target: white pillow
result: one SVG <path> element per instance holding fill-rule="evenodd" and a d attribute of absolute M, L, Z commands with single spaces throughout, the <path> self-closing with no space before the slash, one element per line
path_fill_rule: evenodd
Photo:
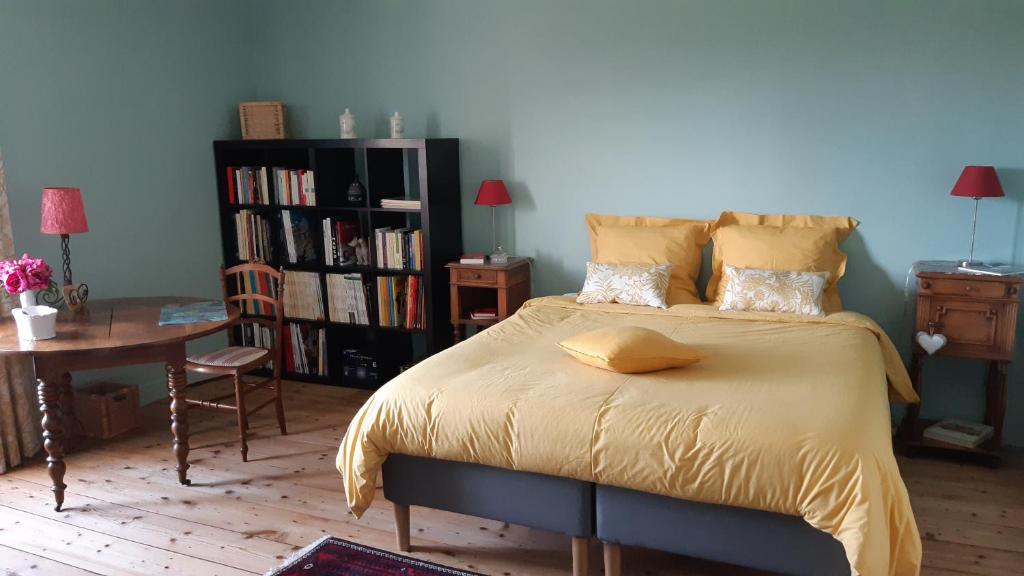
<path fill-rule="evenodd" d="M 822 304 L 822 296 L 830 274 L 826 272 L 781 271 L 739 268 L 726 265 L 723 279 L 725 287 L 720 306 L 720 311 L 748 311 L 790 313 L 806 315 L 824 315 Z"/>
<path fill-rule="evenodd" d="M 605 264 L 588 262 L 586 279 L 583 287 L 575 300 L 579 303 L 589 304 L 618 302 L 623 304 L 642 305 L 667 309 L 666 297 L 672 265 L 668 264 L 659 265 L 641 264 Z"/>

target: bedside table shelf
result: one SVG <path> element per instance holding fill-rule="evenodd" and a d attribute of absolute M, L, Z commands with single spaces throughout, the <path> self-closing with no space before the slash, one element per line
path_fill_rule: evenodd
<path fill-rule="evenodd" d="M 917 331 L 943 335 L 948 342 L 933 355 L 987 361 L 986 380 L 986 406 L 984 423 L 995 428 L 993 437 L 977 448 L 962 447 L 923 438 L 922 431 L 937 420 L 920 420 L 920 404 L 909 406 L 900 431 L 902 445 L 908 453 L 926 452 L 940 454 L 967 455 L 994 463 L 999 460 L 1006 407 L 1007 373 L 1014 354 L 1016 325 L 1020 294 L 1024 279 L 1016 276 L 992 276 L 931 270 L 917 273 L 918 291 L 916 299 L 915 334 L 910 370 L 910 375 L 914 388 L 924 401 L 923 367 L 928 355 L 916 341 Z"/>

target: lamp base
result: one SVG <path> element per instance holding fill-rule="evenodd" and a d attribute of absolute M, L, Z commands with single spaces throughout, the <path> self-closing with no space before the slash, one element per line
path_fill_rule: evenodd
<path fill-rule="evenodd" d="M 985 266 L 985 264 L 981 261 L 969 259 L 966 259 L 957 261 L 957 265 L 960 267 L 970 267 L 974 266 L 976 267 Z"/>

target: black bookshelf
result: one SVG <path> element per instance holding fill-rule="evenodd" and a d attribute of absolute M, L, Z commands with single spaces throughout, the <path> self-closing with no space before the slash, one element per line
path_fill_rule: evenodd
<path fill-rule="evenodd" d="M 267 264 L 291 270 L 318 273 L 324 301 L 325 320 L 289 319 L 285 320 L 325 329 L 327 341 L 327 377 L 285 371 L 285 378 L 338 385 L 353 385 L 342 378 L 342 351 L 349 348 L 362 351 L 378 360 L 379 385 L 396 375 L 400 367 L 452 345 L 452 331 L 448 324 L 450 303 L 446 264 L 457 259 L 462 253 L 459 145 L 458 139 L 346 139 L 342 140 L 251 140 L 214 142 L 223 260 L 226 267 L 239 263 L 234 216 L 242 208 L 266 216 L 270 224 L 273 256 Z M 281 210 L 300 210 L 318 224 L 326 217 L 359 222 L 360 233 L 369 242 L 370 264 L 366 266 L 326 266 L 321 228 L 314 229 L 317 261 L 291 265 L 285 256 Z M 316 206 L 247 205 L 229 202 L 229 167 L 262 167 L 312 170 L 315 174 Z M 379 325 L 374 287 L 377 276 L 414 275 L 421 277 L 426 321 L 422 330 Z M 369 326 L 330 321 L 326 273 L 360 273 L 368 286 Z M 375 228 L 420 228 L 423 236 L 423 267 L 422 271 L 381 269 L 376 261 Z M 380 199 L 405 196 L 421 199 L 421 209 L 381 208 Z M 357 175 L 367 191 L 363 203 L 349 203 L 346 192 Z M 270 190 L 274 191 L 273 177 L 269 177 Z"/>

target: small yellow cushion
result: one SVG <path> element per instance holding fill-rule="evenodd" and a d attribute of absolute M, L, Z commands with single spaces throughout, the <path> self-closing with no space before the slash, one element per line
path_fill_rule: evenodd
<path fill-rule="evenodd" d="M 701 266 L 702 249 L 709 241 L 710 222 L 684 219 L 586 214 L 586 220 L 590 236 L 592 262 L 604 264 L 628 264 L 633 263 L 673 265 L 666 301 L 668 305 L 700 303 L 696 282 Z"/>
<path fill-rule="evenodd" d="M 580 334 L 562 341 L 559 345 L 562 349 L 580 361 L 591 366 L 621 373 L 640 373 L 690 365 L 703 359 L 703 355 L 699 350 L 669 338 L 657 331 L 640 327 L 629 326 L 625 327 L 615 326 L 599 329 Z"/>

